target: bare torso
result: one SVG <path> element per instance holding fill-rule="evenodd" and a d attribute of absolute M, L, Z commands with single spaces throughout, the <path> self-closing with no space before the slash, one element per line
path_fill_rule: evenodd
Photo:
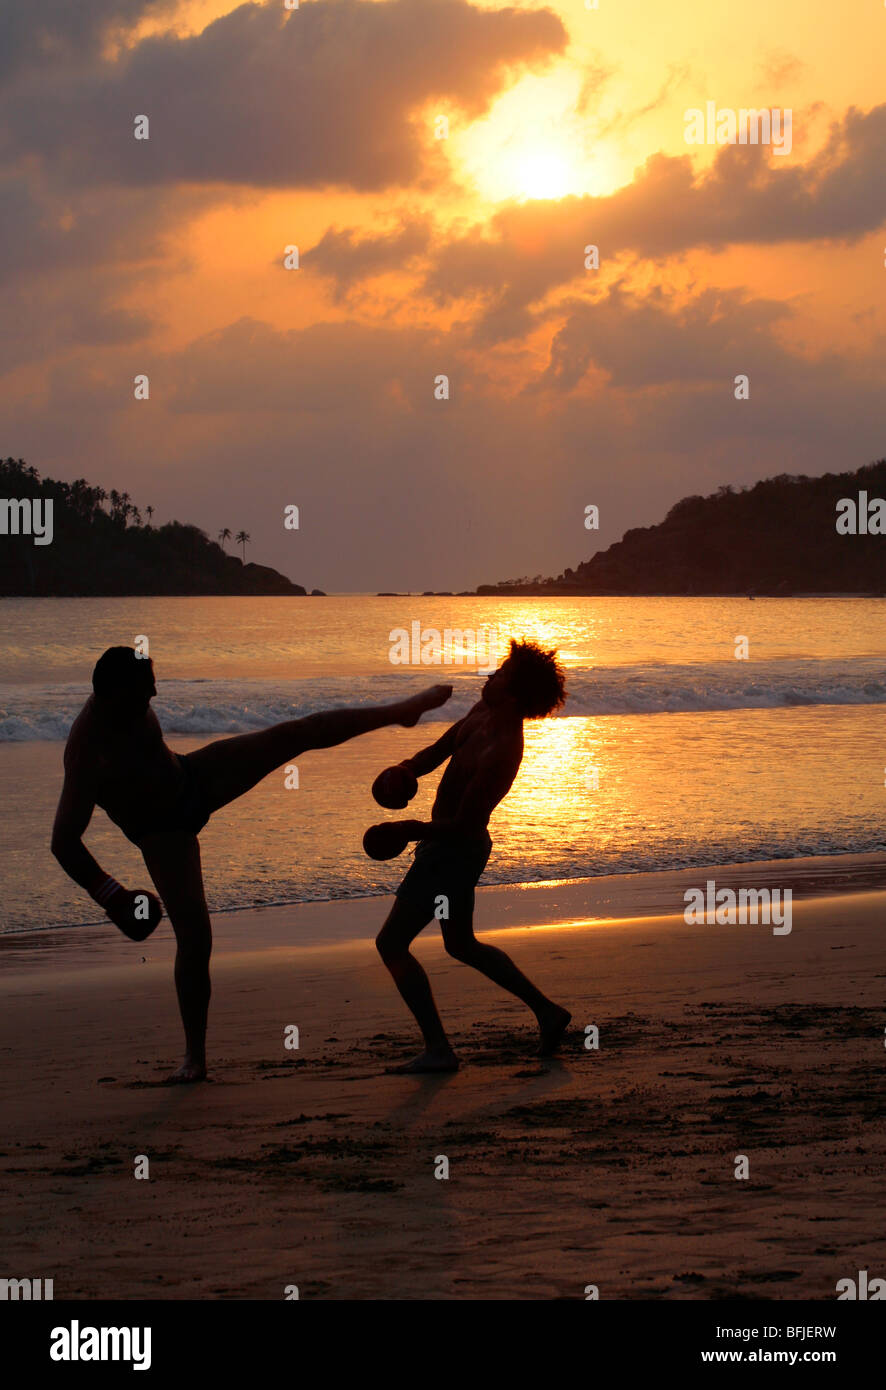
<path fill-rule="evenodd" d="M 511 787 L 519 769 L 523 753 L 522 721 L 505 720 L 481 699 L 472 709 L 459 726 L 454 750 L 439 784 L 432 812 L 432 820 L 443 820 L 455 817 L 468 787 L 478 794 L 487 810 L 486 820 Z"/>
<path fill-rule="evenodd" d="M 121 825 L 153 818 L 165 808 L 176 795 L 182 783 L 182 771 L 178 758 L 165 743 L 159 722 L 151 709 L 137 720 L 115 724 L 99 718 L 92 696 L 86 703 L 72 726 L 65 752 L 65 768 L 90 788 L 96 804 L 103 808 L 112 820 Z"/>

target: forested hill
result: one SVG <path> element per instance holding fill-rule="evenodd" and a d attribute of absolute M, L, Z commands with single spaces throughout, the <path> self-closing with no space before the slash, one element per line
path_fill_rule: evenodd
<path fill-rule="evenodd" d="M 174 521 L 155 526 L 145 519 L 126 493 L 105 492 L 81 479 L 69 484 L 44 477 L 22 460 L 0 460 L 0 596 L 243 595 L 304 595 L 306 591 L 272 568 L 242 561 L 196 527 Z M 52 501 L 51 528 L 40 534 L 45 525 L 45 503 Z"/>
<path fill-rule="evenodd" d="M 660 524 L 626 531 L 623 539 L 555 578 L 521 579 L 478 587 L 477 594 L 695 595 L 825 593 L 886 594 L 886 460 L 853 471 L 816 477 L 781 475 L 737 491 L 727 485 L 708 497 L 688 496 L 674 505 Z M 845 498 L 853 504 L 838 507 Z"/>

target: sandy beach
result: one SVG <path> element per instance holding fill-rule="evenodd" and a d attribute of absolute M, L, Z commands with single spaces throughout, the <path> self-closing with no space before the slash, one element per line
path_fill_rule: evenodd
<path fill-rule="evenodd" d="M 4 938 L 2 954 L 2 1215 L 7 1273 L 54 1279 L 55 1298 L 281 1299 L 288 1284 L 313 1299 L 581 1299 L 593 1284 L 602 1299 L 835 1298 L 835 1284 L 862 1269 L 886 1275 L 886 1244 L 880 1221 L 886 1104 L 883 1037 L 885 856 L 850 857 L 478 891 L 477 931 L 504 946 L 545 991 L 572 1008 L 574 1027 L 559 1059 L 538 1062 L 530 1016 L 490 983 L 448 958 L 431 928 L 417 944 L 463 1067 L 444 1079 L 392 1076 L 384 1070 L 417 1051 L 415 1031 L 371 944 L 390 900 L 379 898 L 217 915 L 210 1036 L 211 1083 L 188 1089 L 160 1084 L 179 1056 L 179 1027 L 171 977 L 173 940 L 167 923 L 141 948 L 106 927 Z M 796 885 L 792 932 L 778 937 L 766 925 L 686 926 L 679 911 L 659 909 L 708 875 L 720 882 Z M 299 1050 L 284 1048 L 284 1029 L 299 1027 Z M 149 1157 L 149 1180 L 133 1177 L 138 1155 Z M 584 1047 L 589 1025 L 599 1027 L 599 1050 Z M 734 1177 L 739 1154 L 749 1159 L 748 1180 Z M 435 1178 L 441 1155 L 449 1160 L 449 1179 Z"/>

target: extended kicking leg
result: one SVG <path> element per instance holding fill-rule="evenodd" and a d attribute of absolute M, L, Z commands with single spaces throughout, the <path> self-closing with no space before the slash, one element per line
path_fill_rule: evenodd
<path fill-rule="evenodd" d="M 414 726 L 423 712 L 443 704 L 451 695 L 452 685 L 436 685 L 408 699 L 381 706 L 323 711 L 302 718 L 284 722 L 263 730 L 216 741 L 189 755 L 189 761 L 197 769 L 213 811 L 240 797 L 273 771 L 306 751 L 336 746 L 367 732 L 391 725 Z"/>

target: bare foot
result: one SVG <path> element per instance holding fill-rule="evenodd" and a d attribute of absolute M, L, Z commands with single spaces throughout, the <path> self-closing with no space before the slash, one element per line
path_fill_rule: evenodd
<path fill-rule="evenodd" d="M 207 1075 L 205 1062 L 201 1063 L 195 1062 L 186 1058 L 185 1062 L 173 1073 L 167 1078 L 165 1084 L 169 1085 L 194 1083 L 205 1080 Z"/>
<path fill-rule="evenodd" d="M 424 712 L 440 706 L 450 699 L 453 689 L 452 684 L 439 684 L 431 687 L 411 698 L 402 702 L 402 713 L 398 722 L 405 727 L 413 727 Z"/>
<path fill-rule="evenodd" d="M 559 1006 L 553 1005 L 551 1009 L 538 1017 L 540 1036 L 540 1042 L 536 1056 L 551 1056 L 558 1050 L 572 1017 L 569 1011 Z"/>
<path fill-rule="evenodd" d="M 458 1058 L 450 1048 L 444 1051 L 426 1051 L 409 1062 L 393 1067 L 386 1068 L 387 1074 L 413 1074 L 424 1073 L 453 1072 L 458 1070 L 459 1064 Z"/>

